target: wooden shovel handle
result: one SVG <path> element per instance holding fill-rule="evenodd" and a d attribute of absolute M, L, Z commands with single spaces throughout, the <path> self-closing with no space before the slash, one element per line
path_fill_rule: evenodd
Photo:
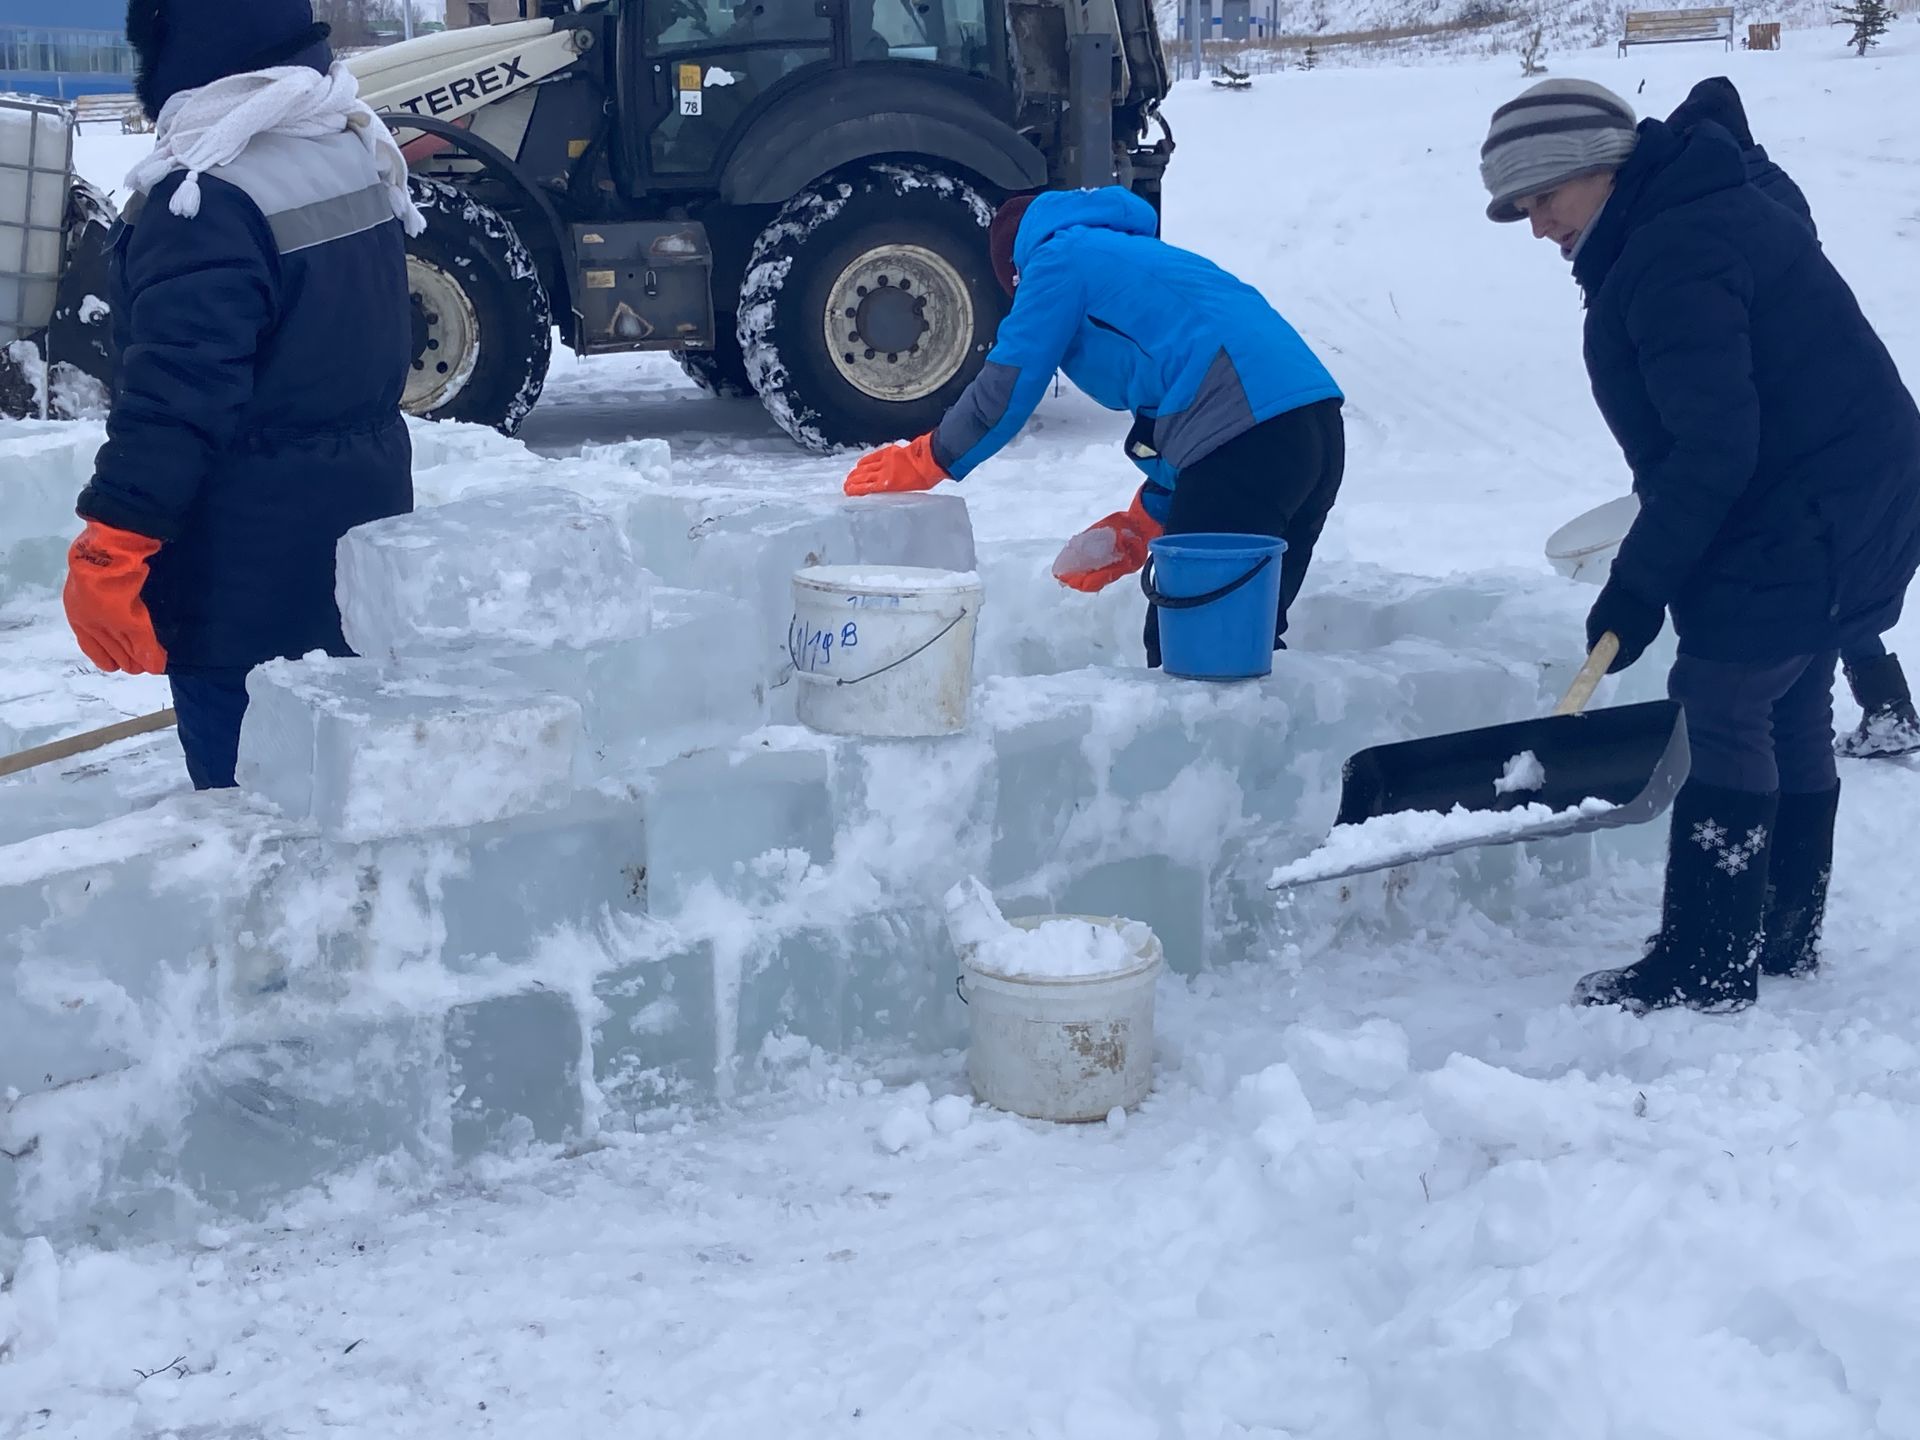
<path fill-rule="evenodd" d="M 1603 633 L 1562 699 L 1552 712 L 1554 716 L 1578 715 L 1585 708 L 1598 685 L 1619 653 L 1620 639 L 1611 631 Z"/>
<path fill-rule="evenodd" d="M 148 715 L 123 721 L 92 731 L 54 741 L 0 758 L 0 776 L 9 775 L 57 761 L 125 739 L 171 727 L 176 723 L 176 710 L 169 708 Z"/>

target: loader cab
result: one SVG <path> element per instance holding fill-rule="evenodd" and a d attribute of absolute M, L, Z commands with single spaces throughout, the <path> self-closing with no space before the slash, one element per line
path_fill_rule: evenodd
<path fill-rule="evenodd" d="M 754 123 L 768 112 L 818 97 L 820 121 L 850 86 L 866 93 L 891 83 L 919 91 L 952 86 L 974 104 L 1011 116 L 1003 0 L 627 0 L 618 13 L 619 76 L 626 188 L 632 193 L 714 189 Z M 788 140 L 801 140 L 783 114 Z"/>

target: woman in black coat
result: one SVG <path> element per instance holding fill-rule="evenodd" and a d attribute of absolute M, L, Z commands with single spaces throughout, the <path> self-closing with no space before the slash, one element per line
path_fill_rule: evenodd
<path fill-rule="evenodd" d="M 1863 716 L 1856 729 L 1838 742 L 1838 753 L 1857 758 L 1892 758 L 1920 751 L 1920 714 L 1915 710 L 1909 686 L 1897 656 L 1889 652 L 1878 635 L 1843 651 L 1840 662 Z M 1684 133 L 1703 123 L 1718 124 L 1740 146 L 1749 184 L 1799 218 L 1818 238 L 1809 202 L 1796 182 L 1753 138 L 1741 97 L 1726 77 L 1711 77 L 1695 85 L 1684 102 L 1668 116 L 1667 125 Z"/>
<path fill-rule="evenodd" d="M 1596 401 L 1629 462 L 1641 508 L 1587 622 L 1589 645 L 1610 631 L 1622 641 L 1616 670 L 1634 664 L 1671 614 L 1680 647 L 1668 689 L 1684 705 L 1693 753 L 1692 776 L 1675 801 L 1661 929 L 1639 962 L 1586 977 L 1575 994 L 1585 1003 L 1737 1010 L 1755 999 L 1759 974 L 1806 974 L 1816 967 L 1839 790 L 1833 755 L 1831 692 L 1837 657 L 1891 628 L 1920 559 L 1920 416 L 1889 355 L 1807 226 L 1749 184 L 1739 145 L 1716 123 L 1684 133 L 1653 119 L 1636 125 L 1628 102 L 1595 84 L 1553 80 L 1496 111 L 1481 160 L 1494 220 L 1530 220 L 1535 234 L 1557 242 L 1586 298 L 1585 356 Z"/>

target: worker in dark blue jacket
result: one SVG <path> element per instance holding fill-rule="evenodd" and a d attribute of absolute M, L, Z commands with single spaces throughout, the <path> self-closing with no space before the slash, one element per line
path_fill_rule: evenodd
<path fill-rule="evenodd" d="M 1143 568 L 1151 540 L 1164 533 L 1228 532 L 1278 537 L 1287 544 L 1275 633 L 1276 649 L 1344 474 L 1343 393 L 1306 343 L 1256 290 L 1200 256 L 1160 241 L 1153 207 L 1120 186 L 1015 197 L 996 213 L 989 237 L 997 275 L 1014 300 L 981 373 L 929 436 L 863 456 L 846 483 L 848 494 L 927 489 L 948 478 L 961 479 L 1017 436 L 1059 371 L 1101 406 L 1135 416 L 1126 451 L 1146 477 L 1129 509 L 1106 517 L 1068 543 L 1054 569 L 1063 584 L 1090 593 Z M 1157 612 L 1149 608 L 1145 639 L 1149 665 L 1159 665 Z"/>
<path fill-rule="evenodd" d="M 332 55 L 306 0 L 133 0 L 127 30 L 139 57 L 138 96 L 157 125 L 154 151 L 129 178 L 135 189 L 115 241 L 113 317 L 119 353 L 105 443 L 76 508 L 88 525 L 71 550 L 66 608 L 82 650 L 103 669 L 169 675 L 187 767 L 196 788 L 232 786 L 249 668 L 272 657 L 348 653 L 334 596 L 336 542 L 351 526 L 411 509 L 410 444 L 399 406 L 412 351 L 402 227 L 417 225 L 399 152 Z"/>
<path fill-rule="evenodd" d="M 1565 79 L 1541 84 L 1497 111 L 1481 158 L 1494 220 L 1526 220 L 1567 257 L 1588 304 L 1584 349 L 1594 395 L 1631 468 L 1641 507 L 1587 620 L 1589 646 L 1611 632 L 1622 644 L 1614 669 L 1634 664 L 1671 615 L 1680 651 L 1668 687 L 1686 712 L 1693 771 L 1674 803 L 1661 929 L 1639 962 L 1585 977 L 1575 994 L 1584 1003 L 1734 1009 L 1754 1001 L 1760 975 L 1805 975 L 1817 966 L 1840 788 L 1833 750 L 1831 691 L 1838 655 L 1892 626 L 1920 560 L 1920 413 L 1884 346 L 1807 226 L 1750 184 L 1739 146 L 1718 124 L 1683 133 L 1655 119 L 1636 124 L 1630 104 L 1599 85 Z"/>
<path fill-rule="evenodd" d="M 1920 720 L 1898 657 L 1889 652 L 1877 634 L 1841 652 L 1841 665 L 1863 716 L 1855 729 L 1841 737 L 1836 747 L 1840 754 L 1857 758 L 1892 758 L 1920 751 Z M 1741 97 L 1728 78 L 1714 77 L 1699 82 L 1666 122 L 1677 131 L 1686 132 L 1703 123 L 1719 124 L 1741 148 L 1749 184 L 1799 217 L 1818 238 L 1809 202 L 1797 183 L 1754 141 Z"/>

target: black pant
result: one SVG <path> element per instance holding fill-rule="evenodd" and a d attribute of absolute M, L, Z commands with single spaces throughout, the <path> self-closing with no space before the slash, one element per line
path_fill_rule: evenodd
<path fill-rule="evenodd" d="M 191 781 L 197 790 L 234 787 L 240 729 L 248 703 L 247 668 L 175 667 L 168 672 L 177 718 L 177 731 Z"/>
<path fill-rule="evenodd" d="M 1276 416 L 1235 437 L 1178 472 L 1165 527 L 1165 534 L 1228 533 L 1271 536 L 1285 541 L 1275 633 L 1275 649 L 1283 649 L 1289 609 L 1300 590 L 1317 544 L 1343 479 L 1345 450 L 1341 400 L 1328 399 Z M 1149 605 L 1144 635 L 1148 666 L 1160 667 L 1158 609 Z"/>
<path fill-rule="evenodd" d="M 1693 779 L 1728 790 L 1795 795 L 1825 794 L 1839 784 L 1833 748 L 1832 691 L 1837 654 L 1827 652 L 1780 661 L 1718 662 L 1680 654 L 1669 675 L 1669 696 L 1681 703 L 1686 718 Z"/>

